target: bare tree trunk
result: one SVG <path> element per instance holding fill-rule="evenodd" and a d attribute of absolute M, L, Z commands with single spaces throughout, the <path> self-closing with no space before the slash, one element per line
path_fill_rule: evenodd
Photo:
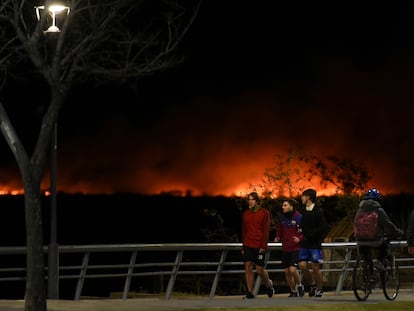
<path fill-rule="evenodd" d="M 40 176 L 30 176 L 29 179 L 25 178 L 24 187 L 26 232 L 27 242 L 27 274 L 25 298 L 25 311 L 47 311 L 46 298 L 46 288 L 45 273 L 44 269 L 45 265 L 44 261 L 43 242 L 43 233 L 42 216 L 40 196 Z"/>
<path fill-rule="evenodd" d="M 26 311 L 47 311 L 46 298 L 45 269 L 43 246 L 43 232 L 41 202 L 41 180 L 44 169 L 44 164 L 46 160 L 46 151 L 49 144 L 51 133 L 51 124 L 54 124 L 55 119 L 45 123 L 38 140 L 37 148 L 30 160 L 27 153 L 11 123 L 2 103 L 0 101 L 0 128 L 17 161 L 23 179 L 24 191 L 26 234 L 26 245 L 27 249 L 25 306 Z M 54 111 L 51 115 L 53 119 Z"/>

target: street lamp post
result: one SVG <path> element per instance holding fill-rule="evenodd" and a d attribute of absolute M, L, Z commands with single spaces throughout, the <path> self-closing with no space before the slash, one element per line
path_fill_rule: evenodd
<path fill-rule="evenodd" d="M 48 248 L 48 299 L 59 299 L 59 254 L 57 240 L 57 123 L 55 122 L 53 130 L 52 138 L 51 143 L 51 162 L 50 185 L 51 196 L 50 209 L 50 240 Z"/>
<path fill-rule="evenodd" d="M 51 141 L 51 157 L 50 180 L 50 192 L 51 197 L 50 208 L 50 240 L 48 248 L 48 299 L 59 299 L 59 256 L 57 240 L 57 183 L 57 122 L 55 122 L 53 129 Z M 40 12 L 46 10 L 50 15 L 52 19 L 52 25 L 47 28 L 44 32 L 45 35 L 49 33 L 59 33 L 60 30 L 56 23 L 56 14 L 66 11 L 68 15 L 70 11 L 70 8 L 66 6 L 54 4 L 47 7 L 43 6 L 36 6 L 35 9 L 38 20 L 41 19 Z M 57 38 L 53 37 L 53 41 Z M 52 44 L 53 48 L 56 45 Z"/>

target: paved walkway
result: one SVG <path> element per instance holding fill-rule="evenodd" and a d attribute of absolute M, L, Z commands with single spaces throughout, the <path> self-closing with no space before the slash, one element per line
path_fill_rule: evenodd
<path fill-rule="evenodd" d="M 278 294 L 269 299 L 266 295 L 259 295 L 256 299 L 246 300 L 241 296 L 217 296 L 211 299 L 206 297 L 194 298 L 172 298 L 168 300 L 160 298 L 137 298 L 125 300 L 119 299 L 82 299 L 78 301 L 68 300 L 54 300 L 48 301 L 48 311 L 55 311 L 130 311 L 135 310 L 139 311 L 182 310 L 195 310 L 205 308 L 214 308 L 218 309 L 251 307 L 253 309 L 259 307 L 284 306 L 303 305 L 355 303 L 377 303 L 386 301 L 381 291 L 371 294 L 366 302 L 357 302 L 352 292 L 342 292 L 341 295 L 337 295 L 333 292 L 326 293 L 322 299 L 305 297 L 301 298 L 287 298 L 287 294 Z M 0 311 L 24 311 L 24 300 L 0 300 Z M 410 290 L 404 290 L 399 293 L 396 301 L 410 301 L 414 302 L 414 293 Z"/>

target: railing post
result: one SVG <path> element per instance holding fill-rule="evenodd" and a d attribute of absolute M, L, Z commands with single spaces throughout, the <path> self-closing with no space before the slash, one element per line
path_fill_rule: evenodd
<path fill-rule="evenodd" d="M 59 251 L 58 244 L 56 243 L 50 243 L 48 247 L 48 283 L 48 299 L 59 299 Z"/>
<path fill-rule="evenodd" d="M 132 276 L 137 255 L 137 251 L 134 251 L 131 256 L 129 265 L 128 272 L 125 283 L 123 293 L 122 299 L 125 300 L 127 299 L 128 294 L 130 287 Z"/>
<path fill-rule="evenodd" d="M 83 286 L 85 278 L 89 260 L 89 257 L 90 253 L 88 252 L 86 252 L 83 257 L 82 264 L 78 280 L 77 284 L 76 289 L 74 300 L 78 300 L 80 299 Z"/>
<path fill-rule="evenodd" d="M 221 255 L 219 264 L 218 265 L 213 283 L 211 288 L 209 297 L 212 298 L 214 297 L 217 287 L 219 281 L 221 276 L 221 272 L 222 272 L 228 251 L 227 250 L 223 250 Z"/>
<path fill-rule="evenodd" d="M 173 268 L 171 274 L 167 288 L 165 295 L 165 299 L 169 299 L 171 295 L 174 285 L 179 269 L 179 267 L 181 263 L 183 255 L 183 251 L 181 250 L 182 251 L 178 251 L 177 254 Z"/>
<path fill-rule="evenodd" d="M 342 291 L 343 283 L 344 281 L 348 272 L 348 269 L 352 253 L 352 249 L 350 249 L 345 256 L 344 260 L 344 264 L 342 268 L 342 271 L 340 275 L 337 283 L 335 295 L 340 295 L 341 289 Z"/>

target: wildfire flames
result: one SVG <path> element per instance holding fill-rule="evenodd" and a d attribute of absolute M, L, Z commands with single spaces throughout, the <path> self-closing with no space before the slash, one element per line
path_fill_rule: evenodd
<path fill-rule="evenodd" d="M 403 99 L 411 97 L 411 89 L 399 83 L 389 84 L 389 77 L 367 77 L 344 68 L 327 69 L 323 74 L 324 78 L 308 95 L 308 100 L 298 103 L 279 98 L 274 92 L 252 90 L 224 99 L 206 97 L 194 98 L 189 102 L 161 114 L 156 108 L 143 116 L 129 116 L 124 113 L 106 117 L 74 137 L 60 137 L 58 145 L 58 164 L 57 187 L 59 192 L 92 194 L 125 192 L 147 194 L 170 192 L 183 195 L 224 195 L 228 196 L 244 194 L 253 186 L 261 183 L 265 169 L 271 167 L 275 156 L 297 146 L 308 152 L 320 157 L 332 155 L 365 163 L 372 178 L 368 186 L 378 187 L 384 194 L 413 193 L 414 164 L 412 160 L 413 144 L 411 125 L 410 102 Z M 22 194 L 22 183 L 17 170 L 3 172 L 0 181 L 0 194 Z M 332 194 L 336 189 L 320 187 L 316 180 L 311 186 L 321 194 Z M 42 184 L 43 191 L 49 190 L 49 178 L 46 174 Z M 75 126 L 72 120 L 61 123 L 62 130 Z"/>

